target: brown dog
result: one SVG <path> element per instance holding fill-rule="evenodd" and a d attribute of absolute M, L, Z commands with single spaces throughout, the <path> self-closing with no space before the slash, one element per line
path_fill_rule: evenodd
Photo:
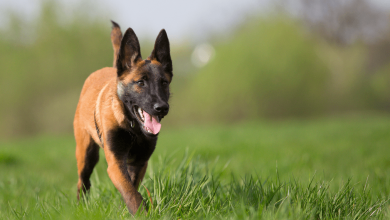
<path fill-rule="evenodd" d="M 89 189 L 91 184 L 89 179 L 94 167 L 99 159 L 99 147 L 103 148 L 108 165 L 107 172 L 114 185 L 122 195 L 127 207 L 131 213 L 136 213 L 144 199 L 137 190 L 145 174 L 148 161 L 155 148 L 159 131 L 161 126 L 160 121 L 169 111 L 168 99 L 170 95 L 169 87 L 172 77 L 172 64 L 168 37 L 164 29 L 158 34 L 152 53 L 146 60 L 142 60 L 137 36 L 131 28 L 127 29 L 123 37 L 119 25 L 113 22 L 111 37 L 114 50 L 114 66 L 101 69 L 91 74 L 86 80 L 82 89 L 74 120 L 74 130 L 76 142 L 76 156 L 79 176 L 77 197 L 79 200 L 81 189 L 85 194 Z"/>

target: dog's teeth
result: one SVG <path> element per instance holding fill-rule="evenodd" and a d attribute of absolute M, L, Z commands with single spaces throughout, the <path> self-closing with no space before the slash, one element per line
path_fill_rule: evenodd
<path fill-rule="evenodd" d="M 138 111 L 140 116 L 143 121 L 144 121 L 143 110 L 140 108 L 138 108 Z"/>
<path fill-rule="evenodd" d="M 144 130 L 148 132 L 148 133 L 152 133 L 152 131 L 147 127 L 143 126 Z"/>
<path fill-rule="evenodd" d="M 152 133 L 152 132 L 149 128 L 144 126 L 143 129 L 144 127 L 145 131 L 149 132 L 147 133 Z"/>

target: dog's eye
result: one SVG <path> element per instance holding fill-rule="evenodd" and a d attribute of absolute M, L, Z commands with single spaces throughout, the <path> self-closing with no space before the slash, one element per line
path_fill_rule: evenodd
<path fill-rule="evenodd" d="M 142 80 L 138 81 L 137 80 L 137 84 L 140 86 L 144 86 L 144 81 Z"/>

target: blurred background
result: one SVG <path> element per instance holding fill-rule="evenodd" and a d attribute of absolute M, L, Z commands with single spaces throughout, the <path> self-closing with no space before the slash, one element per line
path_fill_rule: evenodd
<path fill-rule="evenodd" d="M 160 29 L 165 28 L 170 38 L 174 73 L 172 85 L 171 112 L 163 122 L 163 127 L 176 127 L 202 123 L 211 124 L 226 124 L 255 120 L 276 120 L 326 117 L 332 115 L 371 114 L 390 114 L 390 0 L 282 0 L 276 1 L 258 0 L 224 1 L 220 0 L 210 1 L 203 0 L 187 2 L 175 0 L 154 2 L 146 1 L 65 1 L 25 0 L 9 1 L 1 0 L 0 8 L 0 137 L 4 139 L 41 134 L 72 134 L 73 117 L 84 80 L 94 71 L 112 64 L 113 52 L 110 40 L 111 19 L 119 23 L 123 32 L 129 27 L 133 28 L 139 37 L 144 59 L 150 54 L 155 39 Z"/>

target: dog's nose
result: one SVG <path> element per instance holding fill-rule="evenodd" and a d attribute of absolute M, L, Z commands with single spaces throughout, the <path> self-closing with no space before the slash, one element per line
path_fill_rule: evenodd
<path fill-rule="evenodd" d="M 155 105 L 154 103 L 154 107 L 153 105 L 155 111 L 159 113 L 167 113 L 169 109 L 169 105 L 164 103 L 156 103 Z"/>

